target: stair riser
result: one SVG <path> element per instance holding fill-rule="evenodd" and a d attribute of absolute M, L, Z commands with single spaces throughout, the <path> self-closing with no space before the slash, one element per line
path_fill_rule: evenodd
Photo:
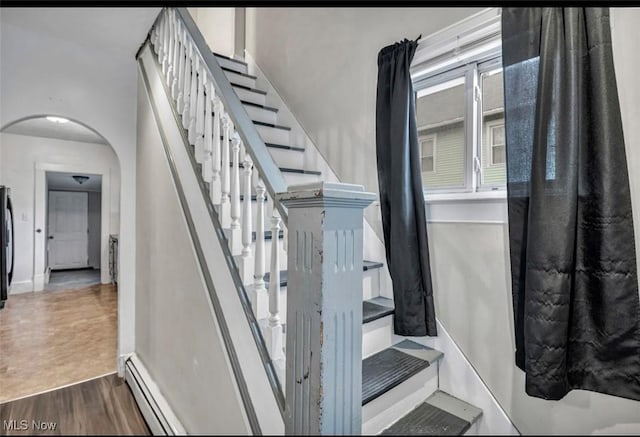
<path fill-rule="evenodd" d="M 237 63 L 226 59 L 215 56 L 220 66 L 226 68 L 231 69 L 238 72 L 247 74 L 248 73 L 246 65 Z"/>
<path fill-rule="evenodd" d="M 233 83 L 245 86 L 252 88 L 256 88 L 256 80 L 246 76 L 234 72 L 223 70 L 228 79 Z"/>
<path fill-rule="evenodd" d="M 304 168 L 304 153 L 299 151 L 274 148 L 269 146 L 268 150 L 276 163 L 279 167 L 288 168 Z"/>
<path fill-rule="evenodd" d="M 277 112 L 265 109 L 250 105 L 244 105 L 244 107 L 247 112 L 252 120 L 256 121 L 260 121 L 268 123 L 277 124 Z"/>
<path fill-rule="evenodd" d="M 426 399 L 438 389 L 437 362 L 433 364 L 389 391 L 381 396 L 368 403 L 362 409 L 362 435 L 368 435 L 377 434 L 394 422 L 402 417 Z"/>
<path fill-rule="evenodd" d="M 240 88 L 234 86 L 233 88 L 240 100 L 247 101 L 262 105 L 265 105 L 266 96 L 263 94 L 257 93 Z"/>
<path fill-rule="evenodd" d="M 380 269 L 371 269 L 363 272 L 363 300 L 368 300 L 380 296 Z"/>
<path fill-rule="evenodd" d="M 365 358 L 392 346 L 393 342 L 393 316 L 390 315 L 364 324 L 363 325 L 362 356 Z"/>
<path fill-rule="evenodd" d="M 256 127 L 260 135 L 264 142 L 268 143 L 272 143 L 284 145 L 290 145 L 290 132 L 287 130 L 270 127 L 266 126 L 256 125 Z"/>
<path fill-rule="evenodd" d="M 282 173 L 288 186 L 306 184 L 317 181 L 321 179 L 321 175 L 306 174 L 292 173 Z"/>

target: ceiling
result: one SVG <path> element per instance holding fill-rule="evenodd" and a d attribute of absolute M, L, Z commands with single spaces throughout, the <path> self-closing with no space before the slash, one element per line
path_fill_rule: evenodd
<path fill-rule="evenodd" d="M 2 22 L 43 34 L 80 44 L 95 50 L 114 52 L 124 52 L 129 56 L 133 57 L 146 36 L 151 25 L 160 11 L 160 7 L 140 8 L 129 7 L 121 8 L 79 8 L 73 7 L 46 8 L 30 7 L 28 8 L 3 8 L 0 15 Z"/>
<path fill-rule="evenodd" d="M 94 191 L 101 192 L 101 175 L 97 175 L 85 173 L 74 173 L 52 172 L 46 172 L 47 184 L 49 190 L 81 191 Z M 74 180 L 72 176 L 79 175 L 88 176 L 89 180 L 81 184 Z"/>
<path fill-rule="evenodd" d="M 58 139 L 72 141 L 108 145 L 108 143 L 102 136 L 82 125 L 73 121 L 65 123 L 58 123 L 52 122 L 44 117 L 32 118 L 20 121 L 5 128 L 3 132 L 15 134 Z"/>

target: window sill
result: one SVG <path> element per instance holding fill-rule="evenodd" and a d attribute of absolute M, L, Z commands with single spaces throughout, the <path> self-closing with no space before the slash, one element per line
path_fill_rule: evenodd
<path fill-rule="evenodd" d="M 499 190 L 493 190 L 474 192 L 448 193 L 425 193 L 424 199 L 427 204 L 444 202 L 467 201 L 499 200 L 508 198 L 506 189 L 501 189 Z"/>
<path fill-rule="evenodd" d="M 482 223 L 503 224 L 507 222 L 507 193 L 506 189 L 487 191 L 451 193 L 434 193 L 425 195 L 427 221 L 432 223 L 436 222 L 445 223 Z"/>

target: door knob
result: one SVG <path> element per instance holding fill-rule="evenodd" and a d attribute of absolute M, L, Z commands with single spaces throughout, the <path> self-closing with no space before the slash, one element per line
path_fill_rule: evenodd
<path fill-rule="evenodd" d="M 53 238 L 54 240 L 54 236 L 49 236 L 48 239 L 52 240 Z"/>

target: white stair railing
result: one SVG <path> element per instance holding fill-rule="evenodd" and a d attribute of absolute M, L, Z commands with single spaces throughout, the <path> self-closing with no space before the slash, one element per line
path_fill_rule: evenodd
<path fill-rule="evenodd" d="M 256 320 L 269 318 L 263 329 L 267 349 L 272 359 L 282 359 L 284 355 L 280 300 L 280 257 L 285 249 L 280 234 L 281 229 L 286 236 L 287 213 L 285 207 L 273 201 L 276 193 L 287 191 L 283 177 L 224 73 L 207 46 L 185 8 L 163 10 L 153 28 L 150 38 L 170 95 L 182 120 L 189 144 L 193 146 L 194 160 L 201 165 L 203 182 L 208 183 L 209 197 L 227 238 L 230 252 L 235 258 L 240 278 L 247 291 Z M 272 203 L 272 237 L 266 241 L 266 195 Z M 265 265 L 269 262 L 269 292 L 265 287 Z M 257 208 L 252 208 L 252 193 L 256 194 Z"/>
<path fill-rule="evenodd" d="M 175 104 L 196 163 L 201 164 L 202 180 L 208 184 L 210 207 L 226 237 L 227 260 L 234 256 L 237 286 L 253 333 L 259 332 L 257 320 L 262 320 L 261 335 L 253 334 L 286 424 L 287 432 L 296 434 L 359 433 L 361 429 L 361 362 L 362 210 L 375 196 L 354 185 L 320 183 L 314 186 L 302 186 L 289 193 L 283 177 L 239 99 L 186 9 L 163 9 L 152 29 L 150 39 L 166 84 L 167 94 Z M 283 242 L 288 240 L 288 214 L 285 203 L 293 208 L 288 254 L 289 286 L 296 291 L 288 296 L 287 329 L 286 367 L 287 391 L 286 408 L 274 362 L 282 363 L 285 359 L 280 282 L 281 256 L 284 252 Z M 346 363 L 340 374 L 336 371 L 321 372 L 322 363 Z M 266 240 L 267 205 L 271 206 L 270 218 L 271 238 Z M 331 399 L 348 390 L 349 396 L 336 405 Z M 333 343 L 338 338 L 354 347 L 336 348 Z M 265 283 L 265 264 L 269 262 L 269 287 Z M 256 209 L 252 208 L 252 193 L 256 195 Z M 347 240 L 339 235 L 351 235 Z"/>

